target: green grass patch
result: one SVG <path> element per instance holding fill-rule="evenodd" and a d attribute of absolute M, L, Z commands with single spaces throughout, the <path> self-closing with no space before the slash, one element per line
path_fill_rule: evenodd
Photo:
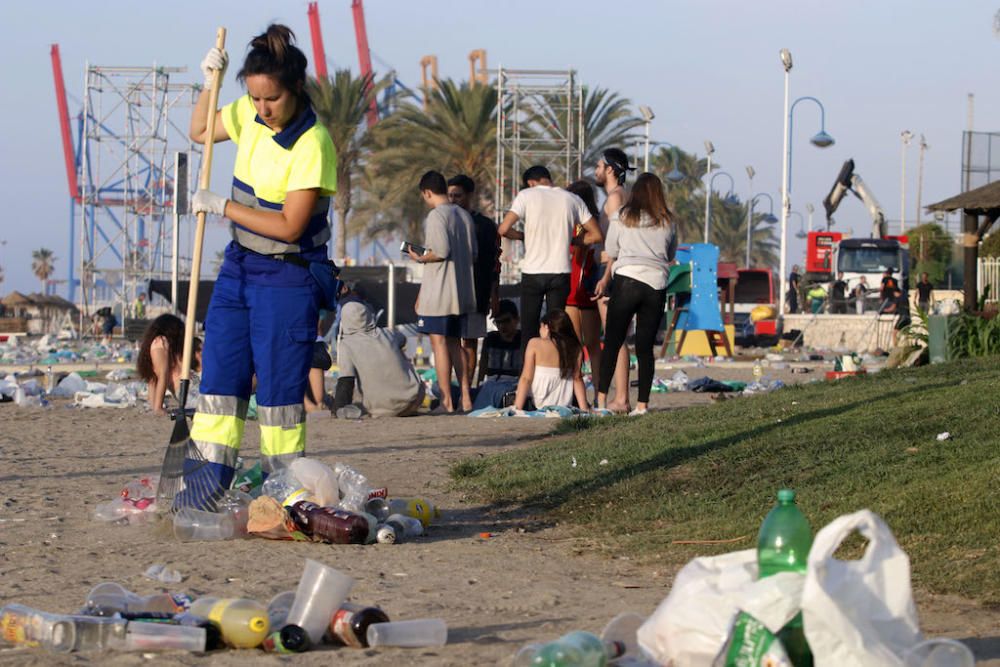
<path fill-rule="evenodd" d="M 575 526 L 579 534 L 592 538 L 606 553 L 679 566 L 693 557 L 753 547 L 758 529 L 779 487 L 795 488 L 800 506 L 816 530 L 840 515 L 867 507 L 884 518 L 911 559 L 914 585 L 930 592 L 959 594 L 997 606 L 1000 598 L 1000 359 L 993 357 L 784 388 L 776 392 L 634 419 L 618 418 L 561 422 L 556 429 L 563 437 L 550 438 L 533 447 L 457 464 L 451 471 L 456 486 L 484 501 L 526 507 Z M 744 538 L 726 545 L 676 545 L 674 540 L 720 540 Z M 860 540 L 842 551 L 855 557 L 861 554 Z M 948 431 L 953 439 L 937 442 L 936 435 Z"/>

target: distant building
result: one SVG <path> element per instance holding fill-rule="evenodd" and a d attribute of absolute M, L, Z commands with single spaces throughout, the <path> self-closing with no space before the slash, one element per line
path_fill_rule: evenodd
<path fill-rule="evenodd" d="M 62 297 L 55 295 L 33 294 L 25 295 L 14 290 L 0 301 L 2 312 L 0 318 L 0 333 L 23 333 L 36 334 L 57 333 L 68 324 L 73 325 L 80 313 L 75 305 Z"/>

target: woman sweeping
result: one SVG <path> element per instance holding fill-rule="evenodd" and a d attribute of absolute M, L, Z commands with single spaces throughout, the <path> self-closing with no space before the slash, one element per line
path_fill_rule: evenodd
<path fill-rule="evenodd" d="M 193 199 L 193 210 L 228 217 L 233 240 L 227 245 L 206 318 L 200 394 L 190 436 L 221 488 L 229 487 L 242 438 L 252 380 L 256 373 L 262 468 L 267 473 L 288 465 L 305 451 L 305 413 L 303 403 L 315 337 L 318 309 L 326 297 L 309 268 L 326 260 L 330 231 L 326 215 L 336 187 L 336 153 L 328 132 L 318 121 L 305 90 L 307 59 L 293 44 L 294 33 L 283 25 L 273 25 L 252 40 L 238 78 L 248 93 L 218 111 L 214 136 L 207 137 L 208 93 L 203 89 L 192 114 L 190 137 L 200 143 L 231 140 L 238 145 L 230 196 L 226 197 L 201 189 Z M 202 62 L 207 87 L 213 70 L 225 70 L 229 58 L 224 51 L 213 47 Z"/>

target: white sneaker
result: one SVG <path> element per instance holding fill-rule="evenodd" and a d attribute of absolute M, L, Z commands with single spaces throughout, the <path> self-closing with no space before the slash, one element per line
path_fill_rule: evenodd
<path fill-rule="evenodd" d="M 632 417 L 646 415 L 648 411 L 647 409 L 642 409 L 636 408 L 631 411 L 628 416 Z"/>

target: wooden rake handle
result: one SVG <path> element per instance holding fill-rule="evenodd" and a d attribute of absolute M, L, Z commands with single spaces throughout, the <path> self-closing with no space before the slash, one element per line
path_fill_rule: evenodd
<path fill-rule="evenodd" d="M 190 378 L 190 371 L 193 352 L 193 343 L 197 306 L 206 218 L 206 212 L 198 212 L 197 219 L 187 304 L 181 373 L 181 382 L 188 382 Z M 210 185 L 218 102 L 222 79 L 222 71 L 215 69 L 209 91 L 206 138 L 199 181 L 199 190 L 209 189 Z M 215 47 L 224 50 L 226 34 L 224 26 L 217 29 Z"/>

